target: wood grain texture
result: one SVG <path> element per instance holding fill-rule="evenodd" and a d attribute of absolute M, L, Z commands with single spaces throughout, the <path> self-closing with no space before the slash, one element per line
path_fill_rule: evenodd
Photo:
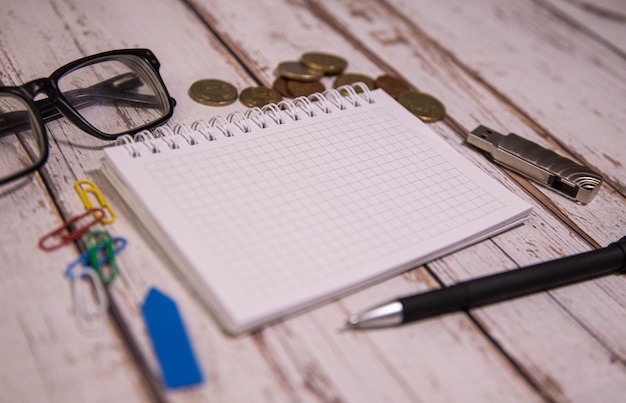
<path fill-rule="evenodd" d="M 37 248 L 38 239 L 61 223 L 47 194 L 42 191 L 42 183 L 36 178 L 18 183 L 20 187 L 13 189 L 4 188 L 0 200 L 0 224 L 3 230 L 0 245 L 1 266 L 0 275 L 0 374 L 0 401 L 106 401 L 114 399 L 144 400 L 147 396 L 141 379 L 114 327 L 109 322 L 96 334 L 80 332 L 75 321 L 69 281 L 64 276 L 65 267 L 76 258 L 75 248 L 70 247 L 49 253 Z"/>
<path fill-rule="evenodd" d="M 543 119 L 533 120 L 510 101 L 510 96 L 502 85 L 498 91 L 494 91 L 495 86 L 485 80 L 482 72 L 469 69 L 464 59 L 439 43 L 447 36 L 435 29 L 431 35 L 423 29 L 429 25 L 411 22 L 389 5 L 383 6 L 377 2 L 346 2 L 323 3 L 318 11 L 335 19 L 335 26 L 340 27 L 357 40 L 372 54 L 380 55 L 380 63 L 385 63 L 388 69 L 396 72 L 422 91 L 433 94 L 444 102 L 449 116 L 460 131 L 459 135 L 464 139 L 467 132 L 481 123 L 504 133 L 515 132 L 565 155 L 575 155 L 581 152 L 569 152 L 537 132 Z M 569 224 L 582 233 L 590 234 L 590 238 L 600 245 L 605 245 L 621 236 L 625 231 L 623 217 L 623 197 L 606 185 L 602 190 L 603 196 L 593 201 L 603 200 L 601 208 L 586 208 L 571 202 L 551 191 L 538 187 L 535 193 L 542 193 L 550 200 L 548 207 L 565 219 L 571 219 Z M 491 61 L 502 59 L 499 49 L 507 44 L 492 47 Z M 619 129 L 608 133 L 619 142 L 621 137 Z M 470 31 L 469 22 L 467 26 L 456 28 L 461 32 Z M 564 130 L 559 133 L 561 139 L 571 132 Z M 362 23 L 355 22 L 354 16 L 364 19 Z M 531 59 L 533 55 L 520 55 L 521 58 Z M 622 170 L 615 170 L 615 175 L 620 176 Z M 528 70 L 523 74 L 530 75 L 534 71 Z M 481 43 L 477 38 L 471 43 Z M 397 46 L 389 46 L 389 41 Z M 595 116 L 591 116 L 589 120 L 595 120 Z M 515 77 L 510 83 L 517 82 Z M 382 41 L 379 37 L 388 38 Z"/>
<path fill-rule="evenodd" d="M 617 53 L 626 54 L 626 10 L 626 4 L 619 0 L 583 1 L 585 0 L 548 0 L 543 3 L 548 7 L 552 7 L 552 11 L 556 13 L 560 17 L 577 26 L 579 29 L 589 31 L 591 37 L 603 43 L 604 46 L 612 47 Z"/>
<path fill-rule="evenodd" d="M 430 4 L 424 2 L 418 7 L 413 3 L 401 0 L 389 2 L 402 10 L 412 23 L 428 33 L 479 76 L 500 92 L 523 113 L 538 122 L 545 135 L 551 136 L 572 154 L 605 174 L 616 189 L 625 195 L 623 147 L 616 147 L 614 139 L 623 136 L 625 114 L 622 104 L 615 101 L 623 98 L 626 92 L 623 82 L 626 60 L 611 49 L 599 45 L 580 29 L 555 17 L 554 13 L 537 3 L 525 1 L 503 7 L 498 2 L 480 1 L 472 7 L 464 7 L 462 2 L 449 2 L 443 7 L 431 8 Z M 446 21 L 453 13 L 455 17 L 454 29 Z"/>
<path fill-rule="evenodd" d="M 9 86 L 50 74 L 54 69 L 78 57 L 114 48 L 149 47 L 159 57 L 165 82 L 178 103 L 172 122 L 187 122 L 244 109 L 239 102 L 223 109 L 196 104 L 187 95 L 187 88 L 197 79 L 217 78 L 232 82 L 239 90 L 257 83 L 271 85 L 278 62 L 298 59 L 304 51 L 321 50 L 342 55 L 349 61 L 349 71 L 372 75 L 393 73 L 443 100 L 449 113 L 445 121 L 430 126 L 458 151 L 534 206 L 532 218 L 523 226 L 346 297 L 285 320 L 247 337 L 227 338 L 148 233 L 135 223 L 134 214 L 97 171 L 105 142 L 89 137 L 63 119 L 49 124 L 52 156 L 41 173 L 47 187 L 37 179 L 0 194 L 0 223 L 11 232 L 3 232 L 0 255 L 9 264 L 0 268 L 0 338 L 4 343 L 0 368 L 0 401 L 30 401 L 136 401 L 160 399 L 177 402 L 214 401 L 320 402 L 419 401 L 618 401 L 625 389 L 626 279 L 615 276 L 462 313 L 453 314 L 394 329 L 359 333 L 339 331 L 346 315 L 393 297 L 446 285 L 489 273 L 579 252 L 613 241 L 626 233 L 623 165 L 623 131 L 624 59 L 619 49 L 619 23 L 607 28 L 571 10 L 581 3 L 563 0 L 517 2 L 506 6 L 487 0 L 468 6 L 462 2 L 354 1 L 234 0 L 227 2 L 204 0 L 177 1 L 117 0 L 88 2 L 11 0 L 0 18 L 0 81 Z M 121 277 L 110 289 L 118 315 L 100 339 L 84 338 L 75 328 L 67 282 L 60 273 L 79 251 L 70 247 L 51 255 L 33 252 L 33 239 L 83 209 L 72 188 L 75 179 L 87 177 L 96 181 L 120 217 L 108 230 L 129 240 L 129 248 L 119 256 Z M 594 166 L 607 176 L 609 183 L 587 207 L 578 205 L 490 163 L 485 157 L 463 144 L 466 132 L 481 122 L 503 132 L 513 131 Z M 177 300 L 207 380 L 199 389 L 163 391 L 159 381 L 159 371 L 138 309 L 149 286 L 157 286 Z M 606 0 L 603 8 L 620 7 Z M 24 273 L 6 268 L 25 267 Z"/>

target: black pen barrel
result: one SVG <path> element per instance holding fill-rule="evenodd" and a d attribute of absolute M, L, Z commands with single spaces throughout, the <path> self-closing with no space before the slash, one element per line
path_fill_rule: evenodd
<path fill-rule="evenodd" d="M 604 248 L 562 258 L 480 278 L 461 283 L 448 287 L 398 299 L 403 305 L 403 322 L 408 322 L 433 316 L 484 305 L 530 294 L 536 292 L 595 278 L 625 269 L 626 263 L 626 236 L 618 241 Z"/>

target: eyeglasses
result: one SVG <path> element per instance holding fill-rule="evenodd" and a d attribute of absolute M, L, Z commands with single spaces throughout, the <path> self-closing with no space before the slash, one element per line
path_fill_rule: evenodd
<path fill-rule="evenodd" d="M 160 63 L 149 49 L 126 49 L 101 53 L 77 60 L 58 69 L 48 78 L 36 79 L 18 87 L 0 87 L 0 185 L 38 170 L 48 159 L 48 140 L 44 124 L 64 116 L 85 132 L 103 140 L 113 140 L 123 134 L 132 134 L 161 124 L 171 117 L 176 101 L 171 98 L 159 73 Z M 35 100 L 42 93 L 46 98 Z"/>

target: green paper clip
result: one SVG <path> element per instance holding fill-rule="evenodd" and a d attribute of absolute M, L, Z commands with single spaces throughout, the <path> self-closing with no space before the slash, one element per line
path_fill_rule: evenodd
<path fill-rule="evenodd" d="M 103 284 L 109 284 L 117 278 L 118 272 L 117 263 L 115 259 L 115 252 L 112 239 L 109 233 L 104 230 L 94 230 L 87 234 L 88 259 L 89 264 L 97 273 Z M 104 260 L 99 256 L 99 252 L 104 252 Z M 102 264 L 103 261 L 107 263 Z"/>

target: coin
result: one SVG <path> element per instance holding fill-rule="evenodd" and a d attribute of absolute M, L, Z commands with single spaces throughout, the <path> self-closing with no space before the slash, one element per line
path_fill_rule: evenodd
<path fill-rule="evenodd" d="M 277 71 L 280 76 L 290 79 L 301 81 L 313 81 L 317 80 L 321 77 L 322 73 L 321 71 L 311 69 L 299 62 L 293 62 L 289 61 L 287 62 L 283 62 L 278 65 Z"/>
<path fill-rule="evenodd" d="M 341 86 L 346 85 L 352 84 L 358 82 L 362 82 L 372 91 L 375 87 L 374 81 L 372 78 L 365 75 L 352 73 L 345 74 L 338 75 L 333 84 L 333 88 L 337 88 Z"/>
<path fill-rule="evenodd" d="M 317 52 L 310 52 L 302 55 L 300 61 L 304 65 L 312 69 L 320 71 L 327 75 L 334 75 L 342 73 L 347 66 L 347 61 L 341 57 L 325 53 Z"/>
<path fill-rule="evenodd" d="M 252 86 L 254 87 L 249 87 L 243 90 L 240 95 L 240 101 L 245 105 L 249 107 L 261 107 L 270 103 L 275 103 L 279 102 L 282 98 L 281 94 L 277 91 L 273 89 L 261 86 Z"/>
<path fill-rule="evenodd" d="M 412 88 L 409 84 L 403 80 L 397 77 L 389 75 L 382 75 L 375 80 L 375 84 L 377 88 L 381 88 L 391 96 L 397 98 L 399 94 Z"/>
<path fill-rule="evenodd" d="M 195 101 L 205 105 L 214 106 L 224 106 L 233 103 L 237 98 L 237 89 L 231 84 L 221 80 L 215 79 L 205 79 L 194 82 L 191 86 L 188 91 L 189 96 Z"/>
<path fill-rule="evenodd" d="M 318 80 L 309 82 L 305 82 L 293 80 L 287 80 L 287 90 L 293 97 L 306 96 L 310 95 L 316 92 L 322 92 L 325 90 L 325 86 Z"/>
<path fill-rule="evenodd" d="M 289 80 L 283 77 L 278 77 L 274 82 L 272 86 L 272 88 L 278 92 L 283 96 L 292 98 L 293 96 L 288 90 L 287 83 Z"/>
<path fill-rule="evenodd" d="M 439 100 L 428 94 L 418 92 L 413 90 L 402 92 L 396 100 L 416 116 L 425 122 L 433 122 L 444 118 L 446 114 L 444 105 Z"/>

